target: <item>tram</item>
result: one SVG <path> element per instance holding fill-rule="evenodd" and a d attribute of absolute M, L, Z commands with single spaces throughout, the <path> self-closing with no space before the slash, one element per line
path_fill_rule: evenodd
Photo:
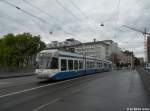
<path fill-rule="evenodd" d="M 37 61 L 37 66 L 35 72 L 37 74 L 37 78 L 41 79 L 45 79 L 60 80 L 72 78 L 85 75 L 93 74 L 106 71 L 111 71 L 112 67 L 112 65 L 111 61 L 104 60 L 98 59 L 97 59 L 93 57 L 84 56 L 80 54 L 68 52 L 57 50 L 59 49 L 54 49 L 52 50 L 43 50 L 37 54 L 36 63 Z"/>

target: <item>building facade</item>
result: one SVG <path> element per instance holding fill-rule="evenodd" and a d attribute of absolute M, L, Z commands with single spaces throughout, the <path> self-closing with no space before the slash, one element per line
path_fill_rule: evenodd
<path fill-rule="evenodd" d="M 81 44 L 81 42 L 72 38 L 68 39 L 64 40 L 66 41 L 61 42 L 57 41 L 53 41 L 49 44 L 47 44 L 47 48 L 51 49 L 52 48 L 57 48 L 62 47 L 73 46 L 79 44 Z"/>
<path fill-rule="evenodd" d="M 107 54 L 106 47 L 108 47 L 108 45 L 104 43 L 103 44 L 100 40 L 99 42 L 90 42 L 79 44 L 74 47 L 75 51 L 75 53 L 77 53 L 82 54 L 86 56 L 90 56 L 101 59 L 107 59 L 106 56 Z"/>

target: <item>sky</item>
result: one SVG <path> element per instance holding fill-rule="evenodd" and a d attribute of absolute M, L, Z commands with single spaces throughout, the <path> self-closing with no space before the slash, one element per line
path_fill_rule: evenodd
<path fill-rule="evenodd" d="M 150 32 L 149 28 L 150 24 L 149 19 L 150 21 L 150 9 L 149 4 L 150 6 L 150 0 L 7 0 L 7 1 L 13 5 L 6 3 L 5 0 L 0 0 L 0 37 L 8 33 L 12 33 L 16 34 L 25 32 L 29 32 L 35 35 L 40 35 L 42 40 L 47 43 L 55 40 L 59 41 L 63 41 L 68 38 L 74 38 L 82 42 L 86 42 L 93 41 L 94 37 L 97 41 L 106 40 L 112 40 L 118 43 L 119 47 L 120 47 L 124 50 L 129 50 L 133 51 L 137 57 L 144 57 L 144 37 L 141 33 L 122 27 L 125 25 L 144 31 L 145 26 L 148 32 Z M 21 8 L 21 10 L 16 9 L 14 6 Z M 105 26 L 99 26 L 102 22 Z"/>

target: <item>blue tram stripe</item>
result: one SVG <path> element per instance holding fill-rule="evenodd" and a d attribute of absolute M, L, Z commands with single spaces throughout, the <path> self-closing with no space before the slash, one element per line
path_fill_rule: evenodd
<path fill-rule="evenodd" d="M 104 71 L 101 69 L 86 69 L 88 70 L 84 70 L 72 71 L 64 71 L 56 73 L 56 74 L 51 78 L 55 80 L 59 80 L 66 79 L 76 77 L 84 75 L 94 74 L 100 72 Z"/>

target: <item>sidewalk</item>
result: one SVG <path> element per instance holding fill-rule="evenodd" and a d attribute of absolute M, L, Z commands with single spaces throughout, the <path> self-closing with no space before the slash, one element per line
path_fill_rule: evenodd
<path fill-rule="evenodd" d="M 20 73 L 18 72 L 15 73 L 15 72 L 10 73 L 12 72 L 0 72 L 0 79 L 5 79 L 12 78 L 21 77 L 30 76 L 34 76 L 36 74 L 33 72 L 25 72 L 27 73 L 23 72 L 25 73 L 21 72 Z"/>

